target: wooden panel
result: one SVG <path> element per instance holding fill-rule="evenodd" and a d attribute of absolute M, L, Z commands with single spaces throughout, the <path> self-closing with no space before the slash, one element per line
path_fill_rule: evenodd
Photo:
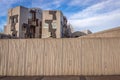
<path fill-rule="evenodd" d="M 43 61 L 44 47 L 44 40 L 38 39 L 28 39 L 27 42 L 27 48 L 26 59 L 25 74 L 26 75 L 32 75 L 30 76 L 37 75 L 35 76 L 39 75 L 43 75 Z"/>
<path fill-rule="evenodd" d="M 13 40 L 9 40 L 9 48 L 8 61 L 7 71 L 7 75 L 11 76 L 15 76 L 17 74 L 18 76 L 18 65 L 19 59 L 20 49 L 19 44 L 20 46 L 19 41 L 20 40 L 11 39 Z"/>
<path fill-rule="evenodd" d="M 102 66 L 103 64 L 102 70 L 104 75 L 119 75 L 120 73 L 120 38 L 115 39 L 115 38 L 108 39 L 107 37 L 107 39 L 103 39 L 102 42 L 102 52 L 103 50 L 102 54 L 103 58 L 102 63 L 103 63 Z"/>
<path fill-rule="evenodd" d="M 62 39 L 45 39 L 45 47 L 44 62 L 44 75 L 61 75 L 62 73 L 62 60 L 63 62 L 62 57 Z"/>
<path fill-rule="evenodd" d="M 8 55 L 7 57 L 8 53 L 8 40 L 0 40 L 0 75 L 5 76 L 6 76 L 6 71 L 7 67 Z"/>
<path fill-rule="evenodd" d="M 99 39 L 91 39 L 87 38 L 89 39 L 82 39 L 82 75 L 101 75 L 102 71 L 101 73 L 102 66 L 101 65 L 101 59 L 102 61 L 101 56 L 101 40 Z"/>
<path fill-rule="evenodd" d="M 82 71 L 81 70 L 81 64 L 82 66 L 81 59 L 81 53 L 82 55 L 81 51 L 82 53 L 81 48 L 81 39 L 63 39 L 63 75 L 81 75 Z"/>

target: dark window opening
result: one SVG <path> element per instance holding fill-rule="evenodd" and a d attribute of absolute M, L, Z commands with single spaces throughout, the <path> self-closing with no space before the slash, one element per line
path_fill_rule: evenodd
<path fill-rule="evenodd" d="M 35 21 L 36 19 L 36 12 L 32 10 L 30 12 L 32 16 L 32 20 Z"/>
<path fill-rule="evenodd" d="M 9 24 L 11 21 L 11 24 L 18 23 L 18 15 L 13 15 L 15 16 L 10 16 L 9 20 Z"/>

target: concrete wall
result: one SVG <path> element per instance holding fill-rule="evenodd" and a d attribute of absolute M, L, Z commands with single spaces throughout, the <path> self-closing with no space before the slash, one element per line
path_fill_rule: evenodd
<path fill-rule="evenodd" d="M 41 76 L 39 75 L 46 76 L 69 75 L 115 75 L 119 75 L 120 73 L 120 38 L 78 38 L 74 39 L 18 39 L 4 40 L 0 40 L 0 75 L 3 76 L 32 76 L 36 75 Z"/>
<path fill-rule="evenodd" d="M 120 27 L 116 27 L 118 28 L 115 28 L 103 31 L 96 33 L 90 34 L 86 36 L 82 36 L 85 37 L 120 37 Z"/>

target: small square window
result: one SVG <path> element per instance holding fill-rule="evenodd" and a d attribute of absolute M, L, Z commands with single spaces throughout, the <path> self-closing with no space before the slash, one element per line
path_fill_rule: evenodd
<path fill-rule="evenodd" d="M 48 28 L 49 26 L 46 22 L 44 25 L 44 28 Z"/>

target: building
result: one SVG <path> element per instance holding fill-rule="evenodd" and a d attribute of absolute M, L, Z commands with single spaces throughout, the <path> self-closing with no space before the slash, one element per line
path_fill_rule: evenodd
<path fill-rule="evenodd" d="M 56 11 L 50 10 L 48 11 L 40 9 L 41 8 L 27 8 L 20 6 L 18 6 L 18 7 L 10 9 L 9 8 L 8 14 L 8 18 L 7 25 L 5 27 L 5 34 L 10 35 L 14 37 L 21 38 L 50 38 L 48 37 L 56 38 L 71 37 L 69 36 L 70 32 L 68 32 L 70 28 L 70 27 L 67 26 L 67 19 L 63 14 L 61 11 L 54 10 Z"/>
<path fill-rule="evenodd" d="M 0 33 L 0 39 L 8 39 L 13 38 L 9 35 L 7 35 L 3 33 Z"/>
<path fill-rule="evenodd" d="M 67 25 L 67 19 L 66 18 L 61 11 L 50 11 L 52 10 L 49 11 L 45 10 L 44 12 L 43 10 L 43 14 L 42 19 L 43 17 L 42 22 L 43 27 L 42 30 L 42 38 L 49 38 L 47 37 L 60 38 L 67 37 L 67 33 L 66 33 L 68 28 Z"/>
<path fill-rule="evenodd" d="M 86 35 L 86 34 L 80 31 L 75 31 L 77 32 L 73 32 L 71 36 L 72 38 L 76 38 Z"/>
<path fill-rule="evenodd" d="M 6 32 L 4 33 L 15 37 L 22 38 L 26 38 L 30 37 L 28 38 L 34 38 L 32 37 L 37 38 L 40 36 L 39 34 L 41 26 L 40 21 L 41 23 L 42 17 L 42 10 L 37 8 L 33 8 L 29 9 L 21 6 L 11 9 L 9 9 L 8 14 L 8 19 L 7 24 L 4 31 Z"/>
<path fill-rule="evenodd" d="M 86 34 L 91 34 L 93 33 L 89 30 L 82 30 L 84 31 L 80 31 Z"/>
<path fill-rule="evenodd" d="M 72 33 L 71 36 L 72 38 L 76 38 L 90 34 L 91 34 L 93 33 L 89 30 L 86 30 L 82 31 L 77 31 Z"/>

